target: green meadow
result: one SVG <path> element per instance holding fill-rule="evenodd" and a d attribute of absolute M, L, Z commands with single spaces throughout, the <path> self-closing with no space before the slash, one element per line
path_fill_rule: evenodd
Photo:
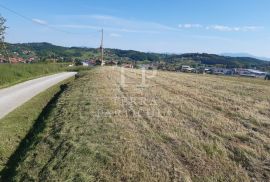
<path fill-rule="evenodd" d="M 0 88 L 8 87 L 9 86 L 38 77 L 47 75 L 60 72 L 65 70 L 66 68 L 66 64 L 0 64 Z"/>

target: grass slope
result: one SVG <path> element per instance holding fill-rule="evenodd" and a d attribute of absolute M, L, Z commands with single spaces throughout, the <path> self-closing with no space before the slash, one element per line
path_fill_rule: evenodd
<path fill-rule="evenodd" d="M 23 161 L 19 163 L 16 173 L 12 179 L 16 181 L 74 181 L 194 181 L 270 181 L 270 159 L 270 83 L 262 80 L 195 75 L 161 72 L 153 78 L 149 77 L 146 81 L 147 87 L 141 87 L 141 72 L 137 70 L 130 70 L 126 69 L 124 73 L 126 86 L 121 84 L 121 70 L 117 68 L 101 68 L 92 70 L 69 87 L 59 100 L 56 106 L 46 120 L 46 125 L 43 131 L 38 134 Z M 146 74 L 151 75 L 151 71 Z"/>
<path fill-rule="evenodd" d="M 59 72 L 64 71 L 64 67 L 66 67 L 66 65 L 60 64 L 0 64 L 0 88 L 7 87 L 21 82 L 42 76 Z"/>
<path fill-rule="evenodd" d="M 62 82 L 48 89 L 35 97 L 34 98 L 15 110 L 2 119 L 0 121 L 0 136 L 1 140 L 0 141 L 0 171 L 4 169 L 10 157 L 10 156 L 14 154 L 17 148 L 22 141 L 29 132 L 50 100 L 55 97 L 53 96 L 61 91 L 60 85 L 66 83 L 71 79 Z"/>

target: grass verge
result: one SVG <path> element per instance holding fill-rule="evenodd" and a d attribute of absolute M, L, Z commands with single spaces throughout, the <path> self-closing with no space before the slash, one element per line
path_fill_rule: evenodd
<path fill-rule="evenodd" d="M 43 76 L 65 71 L 67 68 L 65 64 L 0 64 L 0 88 L 3 88 L 11 86 L 25 81 Z"/>
<path fill-rule="evenodd" d="M 45 111 L 47 111 L 48 103 L 52 104 L 56 97 L 62 92 L 63 88 L 61 85 L 65 84 L 73 80 L 73 77 L 60 83 L 50 88 L 36 96 L 32 99 L 6 116 L 6 117 L 0 120 L 0 139 L 1 137 L 0 144 L 0 171 L 2 171 L 7 164 L 12 161 L 9 161 L 10 157 L 16 155 L 16 150 L 20 144 L 22 145 L 18 148 L 24 148 L 28 140 L 26 136 L 33 127 L 34 123 L 38 122 L 46 115 Z"/>

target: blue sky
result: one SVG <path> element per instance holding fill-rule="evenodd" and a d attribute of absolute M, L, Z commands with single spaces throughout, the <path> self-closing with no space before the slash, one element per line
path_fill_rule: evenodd
<path fill-rule="evenodd" d="M 225 53 L 249 53 L 258 56 L 270 57 L 270 0 L 264 0 L 162 0 L 91 0 L 48 0 L 44 1 L 30 0 L 0 0 L 0 4 L 13 11 L 0 7 L 0 11 L 1 15 L 7 18 L 7 24 L 9 28 L 7 32 L 7 41 L 12 43 L 23 42 L 48 42 L 59 45 L 66 46 L 75 46 L 98 47 L 100 43 L 100 34 L 99 30 L 103 27 L 105 31 L 105 47 L 112 48 L 131 49 L 150 52 L 184 53 L 188 52 Z"/>

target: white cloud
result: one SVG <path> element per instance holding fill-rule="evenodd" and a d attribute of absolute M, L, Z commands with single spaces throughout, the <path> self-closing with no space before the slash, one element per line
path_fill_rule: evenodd
<path fill-rule="evenodd" d="M 116 33 L 112 33 L 111 32 L 110 37 L 121 37 L 121 35 Z"/>
<path fill-rule="evenodd" d="M 39 19 L 35 18 L 31 20 L 34 21 L 32 22 L 43 25 L 47 25 L 48 23 L 44 20 Z"/>
<path fill-rule="evenodd" d="M 191 28 L 202 28 L 204 27 L 200 24 L 181 24 L 177 27 L 182 28 L 188 28 L 186 29 Z"/>
<path fill-rule="evenodd" d="M 257 31 L 265 28 L 262 26 L 244 26 L 246 27 L 242 27 L 243 31 Z"/>
<path fill-rule="evenodd" d="M 103 28 L 101 27 L 88 25 L 80 24 L 65 24 L 61 25 L 52 25 L 52 27 L 60 28 L 64 28 L 79 29 L 87 29 L 100 30 Z"/>
<path fill-rule="evenodd" d="M 87 17 L 99 20 L 112 20 L 117 19 L 115 17 L 107 15 L 91 15 Z"/>
<path fill-rule="evenodd" d="M 217 36 L 213 36 L 209 35 L 211 36 L 201 35 L 193 35 L 191 36 L 192 38 L 201 39 L 215 40 L 222 41 L 228 41 L 226 42 L 231 41 L 231 42 L 236 40 L 228 38 Z"/>
<path fill-rule="evenodd" d="M 170 26 L 156 22 L 146 21 L 124 18 L 114 16 L 98 14 L 95 14 L 91 15 L 67 15 L 64 19 L 73 19 L 78 21 L 76 22 L 87 22 L 91 23 L 91 25 L 102 27 L 107 27 L 112 30 L 112 29 L 116 31 L 132 33 L 152 33 L 154 34 L 163 32 L 168 31 L 178 31 L 180 30 L 176 27 Z M 81 27 L 84 28 L 86 27 Z"/>
<path fill-rule="evenodd" d="M 237 27 L 233 27 L 221 25 L 210 25 L 212 26 L 207 26 L 206 29 L 209 30 L 215 30 L 225 32 L 242 32 L 253 31 L 257 31 L 263 29 L 263 27 L 255 26 L 247 26 Z"/>
<path fill-rule="evenodd" d="M 217 25 L 213 25 L 206 27 L 207 30 L 211 30 L 224 31 L 232 31 L 232 28 L 228 27 L 229 26 Z"/>
<path fill-rule="evenodd" d="M 128 33 L 133 33 L 158 34 L 166 32 L 177 32 L 181 29 L 190 29 L 211 30 L 225 32 L 242 32 L 257 31 L 262 29 L 264 27 L 254 26 L 234 26 L 236 27 L 221 25 L 212 25 L 194 24 L 190 23 L 184 24 L 180 24 L 176 27 L 163 24 L 156 22 L 147 21 L 143 21 L 131 19 L 118 17 L 109 15 L 97 14 L 90 14 L 88 15 L 66 15 L 61 17 L 66 20 L 68 18 L 69 22 L 73 22 L 73 24 L 52 25 L 54 27 L 66 28 L 79 29 L 89 29 L 98 30 L 102 28 L 111 33 L 117 33 L 121 32 Z M 43 23 L 42 19 L 41 21 L 37 21 L 35 22 Z M 81 22 L 87 22 L 90 24 L 84 24 Z"/>
<path fill-rule="evenodd" d="M 200 24 L 179 24 L 178 27 L 184 29 L 192 29 L 205 28 L 207 30 L 213 30 L 225 32 L 240 32 L 257 31 L 262 29 L 265 27 L 259 26 L 238 26 L 232 27 L 234 26 L 218 25 L 209 25 L 205 26 Z"/>
<path fill-rule="evenodd" d="M 129 33 L 143 33 L 152 34 L 156 34 L 160 33 L 160 32 L 152 30 L 145 30 L 133 29 L 121 28 L 111 27 L 97 26 L 81 24 L 64 24 L 62 25 L 51 25 L 51 27 L 59 28 L 63 28 L 78 29 L 84 29 L 99 30 L 104 29 L 106 33 L 106 31 L 122 32 Z"/>

